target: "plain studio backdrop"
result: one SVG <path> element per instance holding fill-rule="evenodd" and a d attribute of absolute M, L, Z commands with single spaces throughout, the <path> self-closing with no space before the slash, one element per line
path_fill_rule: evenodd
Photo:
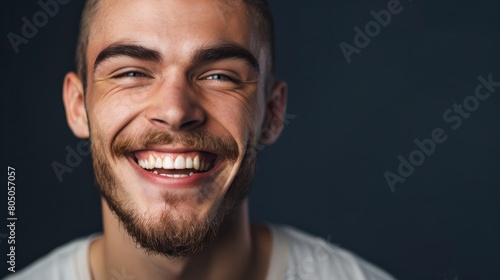
<path fill-rule="evenodd" d="M 277 75 L 289 84 L 289 103 L 284 132 L 276 144 L 262 150 L 250 200 L 252 219 L 295 226 L 352 251 L 392 273 L 398 279 L 419 280 L 470 279 L 475 280 L 498 279 L 500 256 L 500 206 L 499 121 L 500 88 L 490 81 L 500 81 L 499 1 L 425 1 L 421 0 L 331 1 L 298 1 L 272 0 L 271 6 L 275 16 L 276 30 Z M 74 68 L 74 53 L 82 1 L 60 1 L 59 10 L 49 16 L 36 1 L 12 1 L 1 4 L 1 60 L 2 146 L 1 167 L 6 170 L 10 165 L 16 169 L 16 191 L 15 266 L 19 270 L 57 246 L 79 237 L 101 230 L 100 204 L 91 169 L 91 160 L 67 126 L 61 96 L 64 73 Z M 7 190 L 4 186 L 1 192 L 1 276 L 6 275 L 8 265 Z M 313 270 L 321 259 L 305 260 L 300 270 Z M 27 21 L 38 25 L 35 32 L 23 36 L 23 27 Z M 53 169 L 59 163 L 69 169 L 58 178 Z M 7 185 L 8 177 L 5 172 L 2 179 Z"/>

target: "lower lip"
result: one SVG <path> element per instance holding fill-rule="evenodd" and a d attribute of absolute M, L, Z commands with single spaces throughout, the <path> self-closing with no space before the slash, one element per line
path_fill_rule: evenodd
<path fill-rule="evenodd" d="M 183 188 L 194 188 L 199 187 L 201 183 L 206 182 L 209 180 L 213 180 L 221 167 L 223 163 L 218 159 L 216 160 L 214 166 L 210 170 L 200 173 L 195 173 L 190 176 L 179 178 L 175 178 L 164 176 L 147 171 L 140 167 L 135 161 L 132 157 L 127 157 L 129 161 L 133 167 L 138 173 L 141 178 L 153 184 L 158 185 L 162 187 Z"/>

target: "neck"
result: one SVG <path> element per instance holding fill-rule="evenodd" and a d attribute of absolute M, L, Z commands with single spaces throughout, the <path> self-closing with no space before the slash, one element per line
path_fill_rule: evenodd
<path fill-rule="evenodd" d="M 270 234 L 266 228 L 257 225 L 251 226 L 249 221 L 248 208 L 248 201 L 244 200 L 236 210 L 234 216 L 224 221 L 215 240 L 198 254 L 180 258 L 168 258 L 162 255 L 154 255 L 148 254 L 138 247 L 120 224 L 116 216 L 112 213 L 103 199 L 103 213 L 104 235 L 92 243 L 90 250 L 90 265 L 94 280 L 109 279 L 128 279 L 127 276 L 133 279 L 201 279 L 205 280 L 218 279 L 264 279 L 270 253 Z"/>

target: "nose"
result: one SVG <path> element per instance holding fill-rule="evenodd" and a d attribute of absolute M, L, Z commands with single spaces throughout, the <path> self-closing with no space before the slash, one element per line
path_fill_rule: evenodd
<path fill-rule="evenodd" d="M 179 75 L 168 80 L 163 81 L 158 90 L 152 94 L 153 98 L 151 98 L 150 106 L 147 111 L 147 117 L 151 123 L 161 129 L 167 128 L 174 131 L 185 130 L 190 130 L 199 126 L 205 122 L 206 115 L 194 90 L 189 84 L 186 78 Z"/>

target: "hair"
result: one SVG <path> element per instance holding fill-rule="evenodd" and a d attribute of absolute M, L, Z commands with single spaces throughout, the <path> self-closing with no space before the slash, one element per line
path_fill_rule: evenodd
<path fill-rule="evenodd" d="M 91 23 L 93 22 L 100 2 L 99 0 L 86 0 L 85 3 L 82 14 L 80 24 L 80 30 L 78 38 L 76 53 L 76 67 L 77 73 L 79 77 L 82 81 L 84 89 L 85 90 L 87 86 L 87 62 L 86 51 L 88 46 L 89 40 Z"/>
<path fill-rule="evenodd" d="M 258 29 L 260 37 L 267 50 L 269 57 L 266 67 L 268 74 L 266 78 L 266 84 L 270 83 L 268 79 L 273 79 L 275 70 L 275 55 L 274 32 L 274 26 L 272 14 L 267 0 L 243 0 L 250 10 L 256 17 L 255 23 Z M 95 19 L 101 1 L 97 0 L 86 0 L 81 17 L 80 28 L 77 45 L 76 54 L 76 67 L 77 73 L 83 84 L 84 90 L 86 89 L 87 83 L 87 62 L 86 51 L 89 43 L 89 39 L 91 32 L 91 26 Z"/>

